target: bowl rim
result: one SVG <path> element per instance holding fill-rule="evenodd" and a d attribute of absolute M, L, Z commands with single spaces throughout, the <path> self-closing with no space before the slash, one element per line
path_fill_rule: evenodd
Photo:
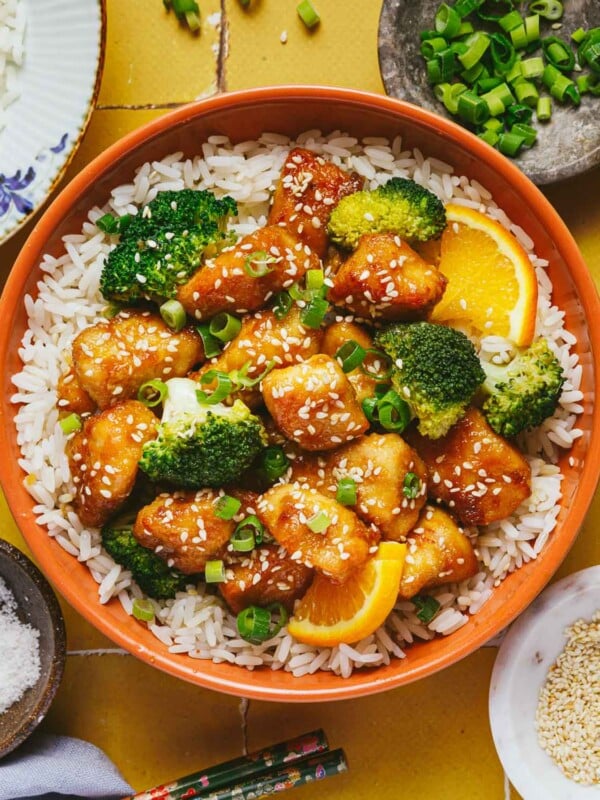
<path fill-rule="evenodd" d="M 538 221 L 553 234 L 553 242 L 576 282 L 587 320 L 600 317 L 600 302 L 595 286 L 576 243 L 562 219 L 536 186 L 510 161 L 474 135 L 452 122 L 404 101 L 364 91 L 334 87 L 303 85 L 287 85 L 256 88 L 212 96 L 181 107 L 147 123 L 118 140 L 81 170 L 54 200 L 33 229 L 14 265 L 0 299 L 0 318 L 6 322 L 0 328 L 0 365 L 6 362 L 13 314 L 21 301 L 22 287 L 31 270 L 37 266 L 36 254 L 41 251 L 49 233 L 94 181 L 130 151 L 169 128 L 177 126 L 205 113 L 260 105 L 264 103 L 318 101 L 328 104 L 347 104 L 357 111 L 368 108 L 410 119 L 425 128 L 454 140 L 473 157 L 483 161 L 516 189 L 527 204 L 535 208 Z M 270 671 L 272 685 L 257 685 L 253 680 L 259 673 L 250 673 L 233 665 L 194 661 L 194 667 L 173 660 L 173 654 L 155 652 L 149 639 L 139 632 L 133 637 L 130 630 L 114 629 L 110 615 L 105 614 L 100 604 L 88 605 L 70 584 L 63 585 L 59 568 L 50 555 L 58 545 L 46 534 L 42 537 L 31 511 L 32 500 L 14 479 L 14 467 L 5 459 L 0 459 L 0 479 L 10 508 L 33 552 L 69 603 L 101 632 L 139 658 L 171 674 L 202 686 L 238 696 L 265 700 L 295 702 L 328 701 L 362 696 L 390 689 L 432 674 L 466 656 L 484 644 L 522 612 L 550 580 L 576 538 L 592 499 L 599 478 L 589 458 L 585 460 L 578 484 L 578 501 L 562 524 L 561 535 L 563 550 L 538 565 L 533 577 L 521 591 L 510 593 L 492 622 L 480 620 L 472 626 L 470 641 L 411 670 L 378 677 L 378 670 L 366 671 L 357 670 L 351 678 L 327 687 L 295 688 L 290 675 L 285 673 L 287 683 L 279 685 L 274 672 Z M 600 449 L 600 413 L 593 408 L 588 452 Z M 589 340 L 595 363 L 599 363 L 600 329 L 599 325 L 589 327 Z M 0 451 L 10 449 L 6 426 L 0 426 Z M 594 373 L 594 392 L 600 392 L 600 367 Z"/>
<path fill-rule="evenodd" d="M 7 556 L 26 576 L 30 584 L 36 587 L 42 596 L 45 610 L 52 624 L 54 651 L 50 668 L 44 679 L 44 690 L 40 698 L 28 716 L 27 724 L 11 735 L 0 741 L 0 759 L 9 754 L 28 738 L 46 715 L 61 683 L 66 661 L 66 631 L 64 619 L 58 600 L 48 580 L 38 567 L 18 548 L 6 540 L 0 538 L 0 556 Z"/>

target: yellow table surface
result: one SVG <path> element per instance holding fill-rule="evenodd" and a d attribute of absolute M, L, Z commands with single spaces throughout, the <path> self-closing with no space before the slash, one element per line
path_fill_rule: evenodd
<path fill-rule="evenodd" d="M 509 785 L 495 752 L 488 721 L 487 702 L 490 676 L 496 651 L 486 647 L 438 675 L 404 688 L 360 700 L 326 704 L 290 705 L 241 700 L 191 686 L 147 666 L 116 648 L 63 602 L 68 632 L 68 658 L 65 676 L 54 705 L 42 726 L 45 731 L 81 737 L 103 748 L 137 790 L 148 787 L 240 754 L 245 747 L 253 749 L 320 726 L 326 729 L 332 745 L 345 747 L 351 767 L 348 775 L 296 790 L 293 796 L 307 800 L 324 796 L 337 800 L 424 798 L 435 800 L 494 800 L 518 797 Z M 107 0 L 108 31 L 105 67 L 98 104 L 81 147 L 67 174 L 67 180 L 111 142 L 174 106 L 211 93 L 277 83 L 323 83 L 383 92 L 377 61 L 377 31 L 380 3 L 373 0 L 314 0 L 323 20 L 319 28 L 309 34 L 295 15 L 296 0 L 256 0 L 248 13 L 234 0 L 200 0 L 204 21 L 201 37 L 193 38 L 165 13 L 159 0 Z M 600 169 L 580 178 L 552 186 L 546 193 L 573 233 L 596 280 L 600 283 Z M 598 493 L 580 535 L 558 573 L 559 577 L 600 562 L 600 539 L 595 532 L 600 519 L 600 497 Z M 4 281 L 31 225 L 0 248 L 0 275 Z M 0 496 L 0 535 L 27 550 L 2 496 Z M 211 14 L 223 11 L 224 31 L 216 30 Z M 288 42 L 279 41 L 285 29 Z"/>

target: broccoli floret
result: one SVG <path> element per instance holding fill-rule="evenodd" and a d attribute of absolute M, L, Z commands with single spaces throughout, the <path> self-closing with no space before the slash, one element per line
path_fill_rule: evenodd
<path fill-rule="evenodd" d="M 166 383 L 168 391 L 157 439 L 146 443 L 143 448 L 140 467 L 154 482 L 164 482 L 185 488 L 218 487 L 236 480 L 250 466 L 257 455 L 267 444 L 266 432 L 261 422 L 242 401 L 236 401 L 231 407 L 218 402 L 209 406 L 200 404 L 197 399 L 198 383 L 188 378 L 174 378 Z"/>
<path fill-rule="evenodd" d="M 183 591 L 189 583 L 193 582 L 191 578 L 175 569 L 169 568 L 165 562 L 151 550 L 142 546 L 133 535 L 131 525 L 125 525 L 118 521 L 107 523 L 102 529 L 102 543 L 106 550 L 113 559 L 131 572 L 133 578 L 145 594 L 157 599 L 164 599 L 173 598 L 178 591 Z"/>
<path fill-rule="evenodd" d="M 537 426 L 545 419 L 553 414 L 557 408 L 565 377 L 559 361 L 550 349 L 546 340 L 542 338 L 533 343 L 530 347 L 520 352 L 512 361 L 505 365 L 498 365 L 491 363 L 482 363 L 487 378 L 482 388 L 486 396 L 482 409 L 491 427 L 498 433 L 507 437 L 513 436 L 524 430 Z"/>
<path fill-rule="evenodd" d="M 410 241 L 425 241 L 438 237 L 446 226 L 446 215 L 444 206 L 438 197 L 412 180 L 400 178 L 392 178 L 385 184 L 372 191 L 361 191 L 342 198 L 331 214 L 329 222 L 329 233 L 332 240 L 344 248 L 355 249 L 362 234 L 393 232 Z"/>
<path fill-rule="evenodd" d="M 450 327 L 424 322 L 395 324 L 376 335 L 376 343 L 392 360 L 392 383 L 397 392 L 408 404 L 413 415 L 419 419 L 418 427 L 421 434 L 433 439 L 443 436 L 464 414 L 479 385 L 484 381 L 485 376 L 473 344 L 464 334 Z"/>
<path fill-rule="evenodd" d="M 143 300 L 161 302 L 174 297 L 178 286 L 186 282 L 197 269 L 203 256 L 212 254 L 229 238 L 226 231 L 227 219 L 238 211 L 235 201 L 229 197 L 218 199 L 209 191 L 182 190 L 162 192 L 136 215 L 121 222 L 119 242 L 106 259 L 100 279 L 100 289 L 105 299 L 124 304 L 135 304 Z"/>

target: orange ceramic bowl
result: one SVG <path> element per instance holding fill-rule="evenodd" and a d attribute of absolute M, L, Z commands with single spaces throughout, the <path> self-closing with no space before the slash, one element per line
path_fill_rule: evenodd
<path fill-rule="evenodd" d="M 112 640 L 146 662 L 193 683 L 232 694 L 267 700 L 304 701 L 344 699 L 382 691 L 428 676 L 474 651 L 510 623 L 539 593 L 552 576 L 575 539 L 592 498 L 597 480 L 597 468 L 589 455 L 600 450 L 600 420 L 591 400 L 600 390 L 598 360 L 600 349 L 600 302 L 587 268 L 567 228 L 537 188 L 508 160 L 462 128 L 421 109 L 390 98 L 342 89 L 297 86 L 258 89 L 222 95 L 180 108 L 126 136 L 94 160 L 61 193 L 34 228 L 12 271 L 1 300 L 0 362 L 3 375 L 0 478 L 14 516 L 41 567 L 65 598 L 86 618 Z M 9 376 L 21 369 L 17 351 L 27 323 L 22 296 L 27 292 L 36 294 L 40 258 L 44 253 L 59 254 L 63 234 L 78 232 L 89 208 L 105 203 L 112 188 L 130 180 L 136 167 L 180 149 L 190 156 L 198 152 L 201 142 L 211 134 L 227 134 L 234 142 L 256 137 L 266 130 L 293 135 L 314 127 L 326 132 L 340 129 L 357 136 L 403 136 L 405 145 L 419 147 L 424 153 L 453 164 L 457 170 L 489 187 L 500 206 L 531 235 L 538 255 L 549 260 L 556 301 L 566 312 L 568 328 L 579 338 L 576 347 L 582 364 L 585 411 L 579 423 L 585 433 L 562 459 L 563 499 L 557 529 L 538 559 L 509 576 L 470 622 L 452 635 L 410 647 L 406 658 L 372 670 L 358 670 L 347 680 L 325 672 L 297 679 L 285 672 L 266 669 L 249 672 L 241 667 L 196 660 L 169 652 L 152 634 L 125 613 L 117 601 L 102 607 L 97 599 L 97 586 L 86 568 L 66 553 L 36 523 L 32 512 L 33 500 L 23 488 L 13 421 L 15 410 L 9 401 L 12 390 Z"/>

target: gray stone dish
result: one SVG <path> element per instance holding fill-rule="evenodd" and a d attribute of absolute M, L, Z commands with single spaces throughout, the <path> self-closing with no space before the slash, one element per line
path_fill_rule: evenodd
<path fill-rule="evenodd" d="M 456 121 L 435 98 L 426 77 L 425 63 L 419 51 L 420 44 L 419 31 L 433 27 L 433 21 L 441 0 L 384 0 L 379 21 L 378 45 L 379 61 L 382 78 L 387 94 L 415 104 Z M 538 125 L 538 140 L 533 148 L 524 151 L 515 161 L 535 184 L 544 185 L 580 174 L 600 163 L 600 98 L 586 95 L 577 109 L 568 104 L 564 106 L 553 100 L 553 115 L 549 123 Z M 560 30 L 551 30 L 548 23 L 543 24 L 549 35 L 556 35 L 568 41 L 571 33 L 581 27 L 587 28 L 600 26 L 600 0 L 564 0 L 565 11 Z M 527 3 L 521 1 L 519 5 L 522 11 L 526 10 Z"/>
<path fill-rule="evenodd" d="M 20 550 L 0 538 L 0 575 L 17 601 L 19 619 L 40 631 L 39 644 L 41 673 L 37 683 L 23 694 L 22 698 L 0 715 L 0 758 L 11 752 L 28 737 L 42 720 L 49 708 L 61 681 L 66 657 L 66 645 L 65 628 L 61 609 L 50 585 L 36 566 Z"/>

